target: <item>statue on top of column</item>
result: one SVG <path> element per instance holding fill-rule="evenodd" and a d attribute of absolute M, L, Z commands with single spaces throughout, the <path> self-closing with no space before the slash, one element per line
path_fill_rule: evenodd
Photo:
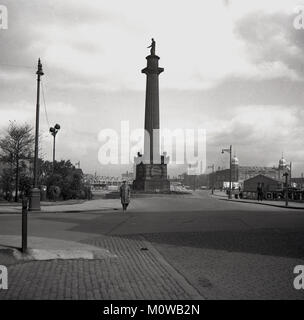
<path fill-rule="evenodd" d="M 155 55 L 155 49 L 156 43 L 154 39 L 152 37 L 152 42 L 150 46 L 146 48 L 152 48 L 150 50 L 150 54 L 153 55 Z"/>

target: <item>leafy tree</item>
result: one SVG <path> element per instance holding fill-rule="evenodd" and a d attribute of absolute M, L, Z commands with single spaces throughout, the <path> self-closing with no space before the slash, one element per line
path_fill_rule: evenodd
<path fill-rule="evenodd" d="M 14 187 L 14 182 L 13 173 L 11 168 L 4 168 L 1 175 L 1 188 L 4 194 L 4 198 L 8 201 L 11 201 L 12 193 L 12 191 Z"/>
<path fill-rule="evenodd" d="M 55 161 L 54 170 L 55 173 L 61 175 L 62 177 L 66 177 L 70 175 L 75 172 L 76 168 L 75 167 L 71 162 L 70 160 L 64 161 L 66 160 L 62 160 L 60 161 Z"/>
<path fill-rule="evenodd" d="M 88 194 L 87 188 L 84 186 L 83 179 L 83 174 L 81 170 L 75 168 L 75 167 L 70 160 L 63 160 L 59 161 L 55 161 L 53 171 L 53 163 L 48 161 L 43 161 L 40 167 L 40 175 L 41 183 L 47 186 L 48 199 L 55 199 L 54 190 L 55 186 L 60 188 L 61 193 L 61 197 L 65 200 L 71 199 L 86 198 Z"/>
<path fill-rule="evenodd" d="M 32 185 L 32 178 L 25 173 L 23 172 L 21 172 L 19 182 L 19 189 L 23 195 L 24 195 L 28 197 L 30 196 L 30 192 Z"/>
<path fill-rule="evenodd" d="M 23 170 L 26 166 L 23 161 L 30 161 L 34 146 L 34 136 L 32 132 L 33 128 L 28 124 L 24 124 L 20 125 L 13 120 L 8 127 L 5 132 L 5 136 L 0 139 L 0 151 L 1 149 L 0 159 L 3 163 L 9 166 L 14 171 L 15 179 L 15 201 L 18 201 L 19 186 L 20 180 L 20 169 L 22 169 L 22 161 L 23 163 Z"/>
<path fill-rule="evenodd" d="M 48 180 L 51 175 L 52 177 L 53 171 L 53 166 L 52 162 L 48 161 L 44 161 L 40 159 L 39 160 L 39 178 L 40 184 L 45 185 L 47 185 Z"/>

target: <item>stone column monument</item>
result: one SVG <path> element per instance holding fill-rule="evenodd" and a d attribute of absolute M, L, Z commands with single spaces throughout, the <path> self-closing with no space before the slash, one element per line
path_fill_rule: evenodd
<path fill-rule="evenodd" d="M 153 38 L 152 43 L 148 48 L 150 48 L 150 55 L 146 56 L 148 66 L 141 71 L 146 74 L 146 89 L 145 112 L 145 128 L 144 151 L 144 155 L 138 154 L 136 169 L 136 178 L 133 183 L 133 189 L 148 192 L 170 192 L 170 184 L 167 178 L 167 168 L 168 158 L 164 155 L 160 155 L 160 140 L 159 131 L 160 127 L 159 114 L 159 74 L 165 70 L 158 66 L 159 57 L 155 54 L 156 44 Z"/>

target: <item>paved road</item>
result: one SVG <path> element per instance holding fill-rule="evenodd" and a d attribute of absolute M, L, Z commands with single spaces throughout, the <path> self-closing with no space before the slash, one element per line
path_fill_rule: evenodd
<path fill-rule="evenodd" d="M 81 298 L 94 299 L 103 298 L 134 299 L 138 298 L 223 299 L 304 299 L 304 292 L 293 289 L 293 269 L 295 265 L 304 264 L 304 211 L 232 202 L 211 198 L 205 190 L 192 195 L 133 199 L 129 210 L 126 214 L 119 211 L 107 211 L 84 213 L 30 214 L 29 234 L 34 236 L 76 241 L 106 248 L 119 257 L 115 260 L 30 262 L 26 264 L 11 264 L 10 271 L 16 282 L 12 284 L 16 289 L 2 298 Z M 0 215 L 0 235 L 13 235 L 20 233 L 20 217 L 16 215 Z M 28 290 L 24 283 L 35 280 L 37 285 Z M 44 287 L 40 288 L 39 276 L 44 279 Z M 39 277 L 30 276 L 32 269 Z M 70 274 L 66 279 L 65 274 Z"/>

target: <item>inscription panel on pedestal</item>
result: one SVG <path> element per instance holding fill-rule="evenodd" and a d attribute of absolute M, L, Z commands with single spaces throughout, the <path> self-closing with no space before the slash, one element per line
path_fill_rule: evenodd
<path fill-rule="evenodd" d="M 161 166 L 158 166 L 154 165 L 153 167 L 152 165 L 151 172 L 151 176 L 154 177 L 161 177 L 162 175 L 162 170 Z"/>

